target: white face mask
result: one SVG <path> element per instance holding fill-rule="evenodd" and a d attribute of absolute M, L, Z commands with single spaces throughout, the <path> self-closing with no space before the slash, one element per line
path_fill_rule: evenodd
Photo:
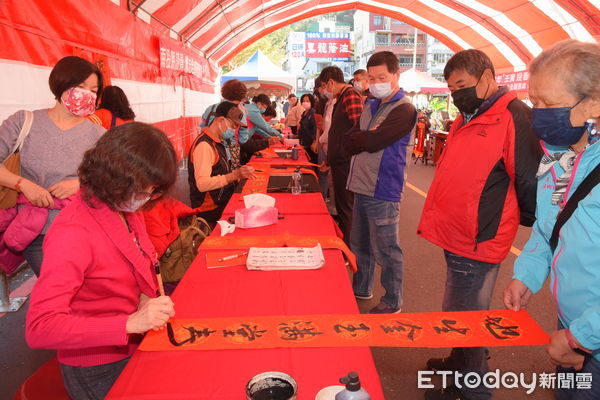
<path fill-rule="evenodd" d="M 149 196 L 141 199 L 137 199 L 135 193 L 133 193 L 130 200 L 123 203 L 115 207 L 117 211 L 126 212 L 135 212 L 142 208 L 149 200 Z"/>
<path fill-rule="evenodd" d="M 355 81 L 353 85 L 355 89 L 359 92 L 362 92 L 364 88 L 363 87 L 362 83 L 359 81 Z"/>
<path fill-rule="evenodd" d="M 370 85 L 370 91 L 373 96 L 379 99 L 381 99 L 385 98 L 389 96 L 393 93 L 390 82 L 384 82 L 382 83 L 375 83 Z"/>

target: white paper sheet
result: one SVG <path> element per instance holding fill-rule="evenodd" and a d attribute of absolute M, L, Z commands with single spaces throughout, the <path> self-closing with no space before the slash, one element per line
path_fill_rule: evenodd
<path fill-rule="evenodd" d="M 325 262 L 323 253 L 320 243 L 316 246 L 312 248 L 296 247 L 263 248 L 253 247 L 250 248 L 247 260 L 247 270 L 297 270 L 318 269 L 322 267 Z"/>

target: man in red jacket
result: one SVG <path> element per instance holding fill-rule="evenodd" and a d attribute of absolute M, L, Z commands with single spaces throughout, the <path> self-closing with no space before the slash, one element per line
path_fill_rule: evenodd
<path fill-rule="evenodd" d="M 443 305 L 443 311 L 488 310 L 500 264 L 509 252 L 519 225 L 531 226 L 535 220 L 536 172 L 542 153 L 539 141 L 531 130 L 531 109 L 518 99 L 515 93 L 497 85 L 493 66 L 488 56 L 481 51 L 472 49 L 458 52 L 447 63 L 444 72 L 454 103 L 461 113 L 452 125 L 444 151 L 437 165 L 434 179 L 427 197 L 418 230 L 419 235 L 444 249 L 448 269 Z M 483 376 L 487 371 L 487 348 L 454 348 L 448 358 L 430 359 L 427 364 L 429 369 L 457 371 L 462 373 L 475 372 Z M 426 393 L 426 399 L 491 399 L 491 390 L 482 385 L 472 388 L 462 384 L 460 389 L 456 386 Z"/>

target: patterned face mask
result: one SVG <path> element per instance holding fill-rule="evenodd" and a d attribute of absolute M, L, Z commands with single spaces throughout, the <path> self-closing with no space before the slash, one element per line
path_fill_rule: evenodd
<path fill-rule="evenodd" d="M 88 90 L 78 87 L 74 87 L 65 91 L 61 97 L 61 101 L 70 112 L 76 116 L 85 117 L 93 113 L 96 107 L 96 94 Z"/>

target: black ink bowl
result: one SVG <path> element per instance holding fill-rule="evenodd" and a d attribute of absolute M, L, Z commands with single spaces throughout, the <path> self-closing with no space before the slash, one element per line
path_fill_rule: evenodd
<path fill-rule="evenodd" d="M 247 400 L 296 400 L 297 388 L 297 384 L 291 376 L 281 372 L 272 371 L 259 374 L 250 379 L 246 387 L 246 392 Z"/>

